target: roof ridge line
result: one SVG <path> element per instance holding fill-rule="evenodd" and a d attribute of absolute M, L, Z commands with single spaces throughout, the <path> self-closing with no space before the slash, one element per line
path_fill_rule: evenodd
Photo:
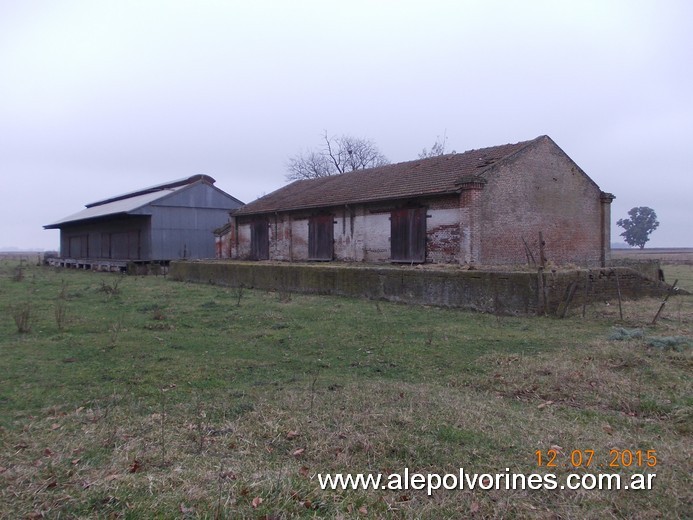
<path fill-rule="evenodd" d="M 192 184 L 196 182 L 206 182 L 212 185 L 216 182 L 211 176 L 203 174 L 197 174 L 188 177 L 144 188 L 127 193 L 111 197 L 91 203 L 85 205 L 86 208 L 89 208 L 131 198 L 138 196 Z"/>
<path fill-rule="evenodd" d="M 280 211 L 290 211 L 351 203 L 366 203 L 418 196 L 437 196 L 459 192 L 458 180 L 464 175 L 476 177 L 489 170 L 489 166 L 511 158 L 515 154 L 541 141 L 546 136 L 540 136 L 533 139 L 465 151 L 426 158 L 420 158 L 372 168 L 355 170 L 336 175 L 294 181 L 239 208 L 234 215 L 241 216 Z"/>

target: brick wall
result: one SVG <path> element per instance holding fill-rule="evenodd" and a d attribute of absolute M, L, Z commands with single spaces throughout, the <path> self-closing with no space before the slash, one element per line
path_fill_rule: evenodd
<path fill-rule="evenodd" d="M 552 142 L 545 139 L 519 153 L 517 158 L 503 164 L 485 176 L 488 182 L 482 191 L 479 262 L 490 265 L 527 263 L 523 238 L 527 242 L 535 258 L 539 259 L 539 231 L 544 235 L 546 259 L 560 265 L 571 263 L 587 266 L 600 266 L 602 259 L 602 215 L 601 190 Z"/>
<path fill-rule="evenodd" d="M 459 197 L 455 195 L 430 199 L 425 199 L 421 202 L 428 208 L 427 215 L 426 261 L 434 263 L 458 263 L 461 252 L 461 237 L 460 216 Z"/>

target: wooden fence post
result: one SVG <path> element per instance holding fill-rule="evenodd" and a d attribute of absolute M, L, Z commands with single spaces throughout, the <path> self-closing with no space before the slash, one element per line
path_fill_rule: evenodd
<path fill-rule="evenodd" d="M 622 303 L 622 299 L 620 287 L 620 283 L 618 273 L 615 269 L 611 271 L 615 274 L 617 290 L 619 306 L 620 320 L 623 321 Z"/>
<path fill-rule="evenodd" d="M 545 286 L 543 272 L 543 267 L 538 267 L 537 278 L 539 298 L 538 299 L 539 306 L 538 310 L 538 314 L 546 315 L 547 304 L 546 297 Z"/>
<path fill-rule="evenodd" d="M 543 239 L 543 235 L 541 231 L 539 233 L 540 259 L 540 265 L 543 269 L 546 265 L 545 248 L 544 250 L 545 243 Z"/>
<path fill-rule="evenodd" d="M 652 321 L 652 325 L 655 325 L 658 318 L 666 303 L 668 299 L 675 290 L 676 285 L 678 281 L 678 279 L 676 279 L 673 284 L 669 289 L 664 299 Z"/>

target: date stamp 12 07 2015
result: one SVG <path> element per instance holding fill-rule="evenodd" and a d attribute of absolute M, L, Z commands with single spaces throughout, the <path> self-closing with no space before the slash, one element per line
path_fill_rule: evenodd
<path fill-rule="evenodd" d="M 547 450 L 535 450 L 537 467 L 556 468 L 562 467 L 573 468 L 653 468 L 657 465 L 656 450 L 609 449 L 608 453 L 599 453 L 592 449 L 575 449 L 569 452 L 564 452 L 560 447 L 553 447 Z"/>

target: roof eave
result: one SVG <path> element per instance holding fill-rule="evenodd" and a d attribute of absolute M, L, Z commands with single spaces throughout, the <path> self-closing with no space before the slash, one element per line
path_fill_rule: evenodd
<path fill-rule="evenodd" d="M 43 226 L 44 229 L 60 229 L 68 226 L 81 224 L 93 221 L 101 221 L 109 219 L 113 217 L 132 216 L 134 217 L 147 216 L 149 215 L 133 214 L 129 211 L 124 211 L 122 212 L 110 213 L 106 215 L 101 215 L 97 216 L 64 221 L 60 221 L 55 223 Z"/>
<path fill-rule="evenodd" d="M 234 217 L 252 216 L 266 214 L 283 213 L 334 207 L 350 206 L 358 204 L 366 204 L 386 202 L 409 199 L 442 196 L 456 194 L 461 191 L 460 187 L 456 187 L 455 189 L 424 193 L 419 193 L 402 196 L 402 195 L 390 197 L 382 197 L 367 199 L 357 199 L 345 201 L 337 201 L 327 204 L 315 204 L 290 207 L 274 208 L 247 212 L 242 210 L 242 208 L 231 214 Z"/>

